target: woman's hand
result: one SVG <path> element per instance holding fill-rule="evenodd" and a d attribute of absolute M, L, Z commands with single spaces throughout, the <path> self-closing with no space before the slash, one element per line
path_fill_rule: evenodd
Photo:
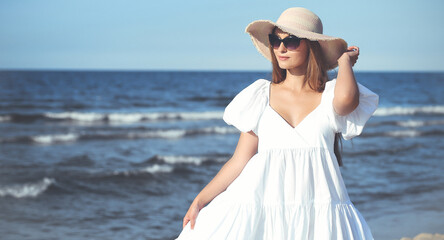
<path fill-rule="evenodd" d="M 183 220 L 183 229 L 190 220 L 191 222 L 191 229 L 194 229 L 195 221 L 199 212 L 201 209 L 202 208 L 197 200 L 195 200 L 190 206 Z"/>
<path fill-rule="evenodd" d="M 338 65 L 349 64 L 352 66 L 354 66 L 358 59 L 359 53 L 359 48 L 355 46 L 351 46 L 347 48 L 346 52 L 344 52 L 338 60 Z"/>

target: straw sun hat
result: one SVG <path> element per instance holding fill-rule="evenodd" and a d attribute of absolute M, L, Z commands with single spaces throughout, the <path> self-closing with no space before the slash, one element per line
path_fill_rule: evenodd
<path fill-rule="evenodd" d="M 270 61 L 272 60 L 269 48 L 269 41 L 268 36 L 272 31 L 274 27 L 278 27 L 283 31 L 298 37 L 308 39 L 312 41 L 318 41 L 322 49 L 323 53 L 328 69 L 334 69 L 337 65 L 337 59 L 347 50 L 347 44 L 344 40 L 340 38 L 323 35 L 323 26 L 319 17 L 308 9 L 297 7 L 287 9 L 281 14 L 276 23 L 269 20 L 258 20 L 251 23 L 246 27 L 245 31 L 250 34 L 252 41 L 259 52 Z"/>

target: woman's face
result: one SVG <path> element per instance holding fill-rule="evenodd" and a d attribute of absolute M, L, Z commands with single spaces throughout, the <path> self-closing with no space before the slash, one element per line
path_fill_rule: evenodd
<path fill-rule="evenodd" d="M 308 56 L 308 51 L 307 40 L 303 39 L 298 47 L 294 50 L 290 50 L 286 49 L 283 43 L 280 44 L 279 48 L 273 50 L 279 65 L 280 69 L 288 69 L 301 68 L 306 69 L 306 65 Z M 290 35 L 284 32 L 277 27 L 274 34 L 281 39 L 285 39 L 284 38 Z"/>

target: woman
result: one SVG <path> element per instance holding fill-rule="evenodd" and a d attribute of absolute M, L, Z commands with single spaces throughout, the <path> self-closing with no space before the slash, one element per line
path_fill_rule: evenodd
<path fill-rule="evenodd" d="M 191 205 L 183 220 L 183 230 L 177 239 L 255 239 L 295 239 L 299 240 L 316 239 L 374 239 L 365 220 L 349 199 L 339 168 L 342 164 L 337 150 L 339 134 L 347 140 L 361 134 L 364 126 L 378 106 L 378 96 L 355 80 L 352 68 L 358 58 L 359 52 L 358 47 L 348 47 L 343 39 L 322 35 L 322 22 L 315 14 L 305 8 L 291 8 L 284 11 L 276 22 L 265 20 L 254 21 L 246 28 L 259 52 L 273 63 L 273 81 L 259 79 L 241 91 L 225 109 L 223 120 L 241 130 L 238 144 L 232 157 L 206 187 L 200 192 Z M 337 79 L 328 81 L 326 71 L 339 66 Z"/>

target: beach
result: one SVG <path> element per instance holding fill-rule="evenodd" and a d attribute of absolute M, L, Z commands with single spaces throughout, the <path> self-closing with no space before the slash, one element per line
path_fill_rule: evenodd
<path fill-rule="evenodd" d="M 182 219 L 195 196 L 216 174 L 234 152 L 240 131 L 222 121 L 224 108 L 238 92 L 259 78 L 271 79 L 269 72 L 241 71 L 126 71 L 0 71 L 0 236 L 4 239 L 175 239 L 182 229 Z M 362 134 L 350 141 L 343 140 L 343 160 L 344 166 L 340 168 L 350 199 L 366 220 L 376 240 L 411 239 L 426 239 L 424 233 L 443 234 L 444 224 L 444 178 L 443 173 L 444 137 L 444 73 L 422 72 L 356 72 L 356 80 L 380 96 L 380 106 L 366 125 Z M 442 235 L 438 235 L 428 239 L 442 239 Z"/>
<path fill-rule="evenodd" d="M 429 233 L 421 233 L 412 238 L 407 238 L 407 237 L 400 239 L 403 240 L 440 240 L 444 239 L 444 234 L 440 234 L 436 233 L 435 234 Z"/>

